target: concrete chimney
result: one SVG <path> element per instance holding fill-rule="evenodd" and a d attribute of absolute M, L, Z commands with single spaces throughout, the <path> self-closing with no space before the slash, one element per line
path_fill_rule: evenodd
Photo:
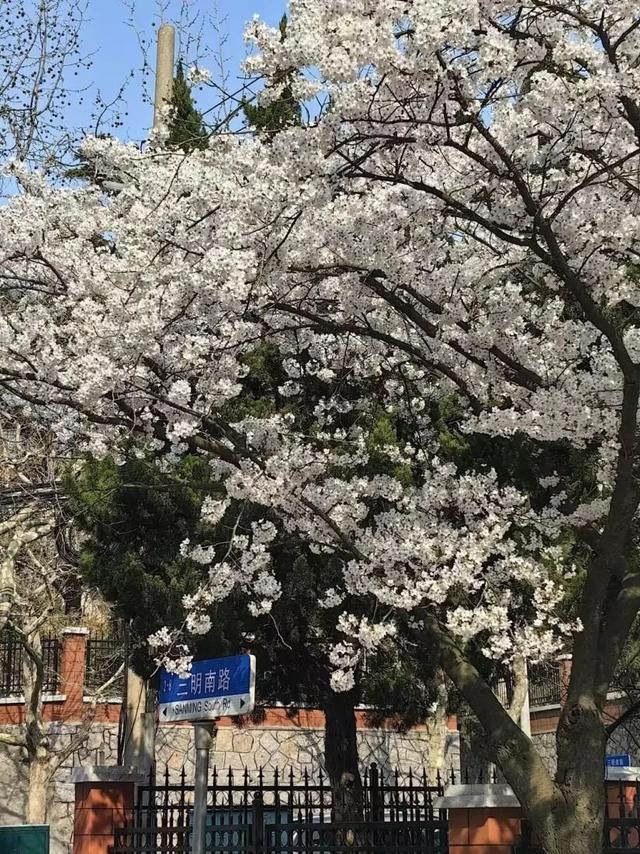
<path fill-rule="evenodd" d="M 163 126 L 163 109 L 171 100 L 173 84 L 175 63 L 175 28 L 169 24 L 164 24 L 160 27 L 158 35 L 154 111 L 154 122 L 153 127 L 157 130 Z"/>

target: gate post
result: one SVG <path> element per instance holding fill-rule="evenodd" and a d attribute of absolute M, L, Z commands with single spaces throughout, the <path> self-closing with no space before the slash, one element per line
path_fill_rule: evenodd
<path fill-rule="evenodd" d="M 264 806 L 262 793 L 258 791 L 254 795 L 252 807 L 253 841 L 253 854 L 264 854 L 265 845 L 264 834 Z"/>
<path fill-rule="evenodd" d="M 380 810 L 380 799 L 379 776 L 379 771 L 376 763 L 372 763 L 370 769 L 369 781 L 370 785 L 370 798 L 371 820 L 375 822 L 382 820 Z"/>
<path fill-rule="evenodd" d="M 444 795 L 433 800 L 435 808 L 448 810 L 449 854 L 511 854 L 521 837 L 522 811 L 518 801 L 510 787 L 505 784 L 468 784 L 464 785 L 451 785 L 446 788 Z"/>
<path fill-rule="evenodd" d="M 75 808 L 73 838 L 73 854 L 108 854 L 109 847 L 113 845 L 115 831 L 125 826 L 131 818 L 133 810 L 136 784 L 144 784 L 144 774 L 127 768 L 117 767 L 95 767 L 78 767 L 72 770 L 72 780 L 75 784 Z"/>

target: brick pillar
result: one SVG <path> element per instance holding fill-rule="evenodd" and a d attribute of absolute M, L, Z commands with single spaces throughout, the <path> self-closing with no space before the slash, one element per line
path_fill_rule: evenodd
<path fill-rule="evenodd" d="M 63 636 L 61 662 L 61 678 L 60 691 L 66 697 L 62 712 L 65 721 L 77 721 L 82 720 L 84 712 L 84 704 L 83 700 L 85 681 L 87 641 L 89 632 L 86 628 L 71 627 L 63 630 Z"/>
<path fill-rule="evenodd" d="M 505 784 L 449 785 L 443 795 L 434 799 L 435 809 L 448 809 L 449 831 L 449 854 L 512 854 L 513 850 L 518 851 L 522 836 L 522 811 L 510 787 Z M 607 796 L 607 816 L 612 819 L 630 817 L 638 813 L 638 790 L 636 780 L 640 777 L 638 768 L 607 768 L 606 788 Z M 622 829 L 614 824 L 609 830 L 609 842 L 614 847 L 622 845 Z M 633 846 L 640 846 L 640 837 L 634 826 L 628 829 L 627 851 L 636 850 Z"/>
<path fill-rule="evenodd" d="M 572 654 L 564 654 L 558 657 L 557 661 L 560 673 L 560 703 L 563 708 L 565 704 L 568 694 L 568 690 L 572 667 Z"/>
<path fill-rule="evenodd" d="M 114 831 L 131 823 L 135 798 L 135 785 L 145 782 L 144 776 L 122 767 L 93 767 L 76 767 L 72 772 L 72 780 L 75 784 L 75 809 L 72 854 L 108 854 L 108 849 L 114 842 Z"/>
<path fill-rule="evenodd" d="M 497 784 L 472 784 L 468 785 L 452 784 L 445 789 L 444 795 L 434 799 L 434 808 L 448 810 L 449 832 L 449 854 L 512 854 L 514 847 L 520 843 L 522 834 L 522 812 L 518 801 L 508 784 Z"/>
<path fill-rule="evenodd" d="M 521 811 L 520 807 L 508 808 L 488 808 L 449 809 L 448 815 L 449 823 L 449 854 L 512 854 L 514 846 L 519 843 L 521 836 Z"/>
<path fill-rule="evenodd" d="M 127 782 L 95 782 L 91 783 L 77 783 L 75 789 L 75 805 L 73 847 L 73 854 L 108 854 L 109 847 L 114 844 L 114 833 L 116 829 L 124 827 L 131 814 L 134 802 L 134 784 Z"/>

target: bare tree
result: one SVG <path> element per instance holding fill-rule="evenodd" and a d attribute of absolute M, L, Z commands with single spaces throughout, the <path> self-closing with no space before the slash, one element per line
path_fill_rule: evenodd
<path fill-rule="evenodd" d="M 11 426 L 0 424 L 0 472 L 3 488 L 0 492 L 0 629 L 10 630 L 20 651 L 21 681 L 24 708 L 23 725 L 0 733 L 0 745 L 21 749 L 28 771 L 26 822 L 40 824 L 46 822 L 49 788 L 56 773 L 63 763 L 86 742 L 94 719 L 96 704 L 123 671 L 124 663 L 114 664 L 114 672 L 96 692 L 71 738 L 60 746 L 53 742 L 43 711 L 48 665 L 43 642 L 44 634 L 62 624 L 66 614 L 77 600 L 79 585 L 76 568 L 65 556 L 66 538 L 59 500 L 58 461 L 52 456 L 47 434 L 24 431 L 15 420 Z"/>
<path fill-rule="evenodd" d="M 90 64 L 90 58 L 83 56 L 79 39 L 86 9 L 86 0 L 5 0 L 0 6 L 0 153 L 4 159 L 11 158 L 38 164 L 48 168 L 60 162 L 70 150 L 74 141 L 65 121 L 65 114 L 75 98 L 82 94 L 70 85 L 70 80 L 79 78 L 79 72 Z"/>

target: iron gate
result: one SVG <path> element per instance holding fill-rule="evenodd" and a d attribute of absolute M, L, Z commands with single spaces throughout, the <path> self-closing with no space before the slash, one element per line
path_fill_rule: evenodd
<path fill-rule="evenodd" d="M 432 785 L 425 773 L 400 775 L 397 771 L 385 775 L 373 764 L 363 776 L 363 820 L 349 823 L 336 821 L 332 791 L 326 776 L 320 771 L 313 777 L 306 771 L 296 779 L 292 769 L 286 775 L 276 769 L 268 780 L 261 769 L 253 775 L 246 769 L 238 774 L 230 768 L 221 774 L 214 767 L 208 790 L 207 831 L 206 851 L 210 854 L 448 854 L 446 812 L 434 809 L 433 798 L 443 793 L 444 781 L 438 776 Z M 130 824 L 116 832 L 111 854 L 189 854 L 193 808 L 193 785 L 186 784 L 184 768 L 179 783 L 171 783 L 169 771 L 165 768 L 164 781 L 158 785 L 153 779 L 138 788 L 137 799 Z"/>

